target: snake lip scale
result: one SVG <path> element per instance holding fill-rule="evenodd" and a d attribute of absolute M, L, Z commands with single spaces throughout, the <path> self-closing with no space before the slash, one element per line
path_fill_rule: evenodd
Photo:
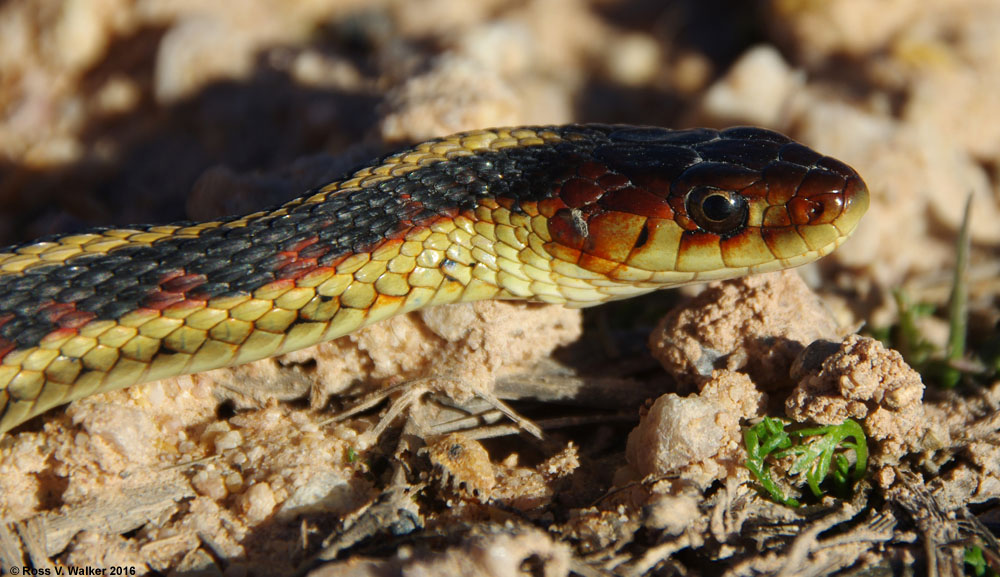
<path fill-rule="evenodd" d="M 46 238 L 0 250 L 0 434 L 58 405 L 93 394 L 161 378 L 249 362 L 339 337 L 389 316 L 437 304 L 485 299 L 522 299 L 584 307 L 672 286 L 788 268 L 816 260 L 843 243 L 868 207 L 868 189 L 853 168 L 771 131 L 755 128 L 673 130 L 621 125 L 567 125 L 479 130 L 431 140 L 383 158 L 358 171 L 271 210 L 210 222 L 104 228 Z"/>

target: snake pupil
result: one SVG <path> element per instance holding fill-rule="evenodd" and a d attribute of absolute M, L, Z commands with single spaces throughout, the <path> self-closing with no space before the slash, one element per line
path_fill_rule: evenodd
<path fill-rule="evenodd" d="M 736 208 L 729 198 L 722 194 L 713 194 L 706 197 L 702 203 L 702 209 L 704 214 L 708 219 L 721 222 L 730 217 Z"/>

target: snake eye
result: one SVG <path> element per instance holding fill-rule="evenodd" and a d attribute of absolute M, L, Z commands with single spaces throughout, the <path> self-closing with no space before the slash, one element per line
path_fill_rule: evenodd
<path fill-rule="evenodd" d="M 688 216 L 701 228 L 709 232 L 726 237 L 733 235 L 739 232 L 746 223 L 749 209 L 746 199 L 738 193 L 706 187 L 699 187 L 690 191 L 687 195 L 685 203 Z"/>

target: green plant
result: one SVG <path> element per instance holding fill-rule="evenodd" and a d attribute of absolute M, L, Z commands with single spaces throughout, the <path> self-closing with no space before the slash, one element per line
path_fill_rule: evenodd
<path fill-rule="evenodd" d="M 965 206 L 965 213 L 955 246 L 956 261 L 947 308 L 947 316 L 949 324 L 949 335 L 945 348 L 937 347 L 925 338 L 918 326 L 919 318 L 935 314 L 936 306 L 925 303 L 913 303 L 902 289 L 893 290 L 892 294 L 897 306 L 899 318 L 897 326 L 869 330 L 870 334 L 901 353 L 908 364 L 929 381 L 943 388 L 954 388 L 965 378 L 1000 373 L 1000 338 L 984 343 L 977 351 L 970 353 L 967 341 L 969 318 L 968 301 L 969 297 L 968 276 L 970 244 L 970 226 L 971 194 Z"/>
<path fill-rule="evenodd" d="M 985 558 L 981 547 L 977 546 L 968 546 L 964 552 L 964 561 L 967 566 L 965 573 L 971 575 L 978 577 L 997 577 L 998 573 L 991 568 Z"/>
<path fill-rule="evenodd" d="M 861 427 L 857 422 L 849 419 L 840 424 L 789 431 L 785 431 L 786 423 L 782 420 L 765 417 L 762 421 L 744 430 L 744 440 L 748 454 L 746 465 L 757 481 L 773 500 L 790 507 L 797 507 L 801 504 L 796 498 L 786 496 L 772 476 L 768 458 L 778 459 L 793 457 L 792 465 L 787 469 L 788 474 L 795 476 L 804 476 L 812 494 L 818 498 L 825 494 L 820 486 L 829 475 L 836 493 L 846 495 L 853 483 L 863 478 L 867 467 L 867 440 Z M 853 469 L 844 452 L 853 450 L 855 457 Z M 815 437 L 807 442 L 806 437 Z"/>

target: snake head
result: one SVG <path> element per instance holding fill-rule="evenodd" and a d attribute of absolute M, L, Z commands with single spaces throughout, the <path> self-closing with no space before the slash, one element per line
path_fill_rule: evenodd
<path fill-rule="evenodd" d="M 585 270 L 622 283 L 637 283 L 647 290 L 664 286 L 736 277 L 750 273 L 771 271 L 807 264 L 831 252 L 849 236 L 868 207 L 868 190 L 858 173 L 840 161 L 822 155 L 778 133 L 757 128 L 670 130 L 648 127 L 610 127 L 606 140 L 562 182 L 556 205 L 550 206 L 548 251 L 556 258 L 572 262 Z"/>

